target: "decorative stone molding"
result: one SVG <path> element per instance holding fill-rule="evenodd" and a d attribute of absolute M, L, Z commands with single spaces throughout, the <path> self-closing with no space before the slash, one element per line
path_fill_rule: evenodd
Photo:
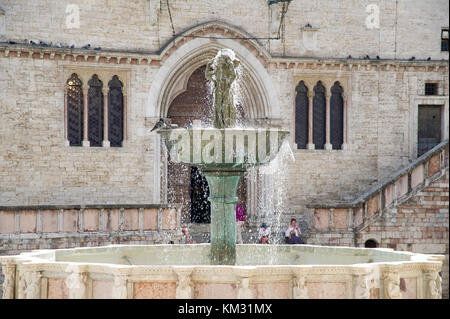
<path fill-rule="evenodd" d="M 74 266 L 69 266 L 67 271 L 72 273 L 66 278 L 66 283 L 69 290 L 69 299 L 84 299 L 86 298 L 86 294 L 87 288 L 86 286 L 88 277 L 87 273 L 74 272 L 70 272 L 73 267 Z M 75 268 L 74 271 L 76 271 Z"/>
<path fill-rule="evenodd" d="M 127 299 L 128 295 L 127 286 L 127 276 L 125 275 L 116 275 L 115 277 L 114 275 L 113 285 L 112 298 L 115 299 Z"/>
<path fill-rule="evenodd" d="M 2 298 L 5 299 L 14 299 L 15 274 L 16 268 L 15 264 L 4 264 L 2 268 L 2 271 L 4 275 L 3 290 L 3 294 Z"/>
<path fill-rule="evenodd" d="M 237 299 L 253 299 L 254 297 L 253 293 L 249 286 L 250 286 L 250 278 L 246 277 L 241 277 L 238 281 L 238 286 Z"/>
<path fill-rule="evenodd" d="M 304 276 L 295 276 L 293 279 L 293 299 L 308 299 L 308 289 L 306 285 L 306 277 Z"/>
<path fill-rule="evenodd" d="M 40 299 L 40 282 L 42 277 L 41 273 L 26 269 L 24 269 L 19 273 L 19 278 L 18 295 L 19 299 Z"/>
<path fill-rule="evenodd" d="M 385 272 L 382 277 L 383 279 L 383 286 L 384 298 L 387 299 L 398 299 L 402 298 L 402 296 L 400 288 L 400 277 L 398 272 Z"/>
<path fill-rule="evenodd" d="M 61 289 L 58 285 L 50 287 L 46 283 L 53 279 L 65 279 L 69 298 L 90 298 L 98 293 L 96 285 L 91 284 L 96 280 L 113 282 L 111 298 L 132 298 L 133 284 L 145 282 L 166 283 L 177 290 L 170 293 L 172 297 L 187 299 L 195 298 L 193 282 L 201 287 L 206 287 L 211 295 L 217 292 L 209 290 L 212 285 L 219 285 L 238 298 L 257 298 L 254 286 L 293 282 L 292 285 L 283 285 L 283 295 L 298 299 L 310 298 L 313 294 L 317 296 L 318 291 L 309 287 L 311 282 L 321 289 L 334 289 L 339 285 L 339 291 L 335 297 L 354 298 L 402 298 L 400 287 L 400 277 L 417 279 L 417 298 L 439 298 L 441 293 L 439 272 L 441 268 L 443 255 L 427 255 L 376 248 L 370 250 L 344 247 L 326 247 L 306 245 L 295 245 L 296 247 L 279 247 L 277 251 L 290 260 L 298 254 L 325 255 L 331 258 L 350 258 L 357 257 L 354 264 L 313 265 L 307 264 L 248 266 L 212 266 L 207 264 L 209 245 L 182 245 L 180 246 L 168 245 L 148 246 L 114 245 L 98 248 L 79 248 L 67 250 L 49 250 L 24 253 L 18 256 L 8 256 L 0 257 L 0 262 L 5 266 L 17 265 L 19 277 L 16 298 L 46 298 L 48 293 L 55 295 L 55 289 Z M 194 256 L 197 265 L 189 266 L 171 266 L 152 264 L 151 260 L 139 265 L 101 264 L 96 262 L 97 251 L 120 255 L 125 250 L 132 260 L 143 253 L 142 249 L 151 256 L 155 249 L 167 250 L 169 255 L 175 256 L 182 252 L 187 254 L 185 262 L 190 263 L 189 256 Z M 264 255 L 264 248 L 259 245 L 241 245 L 242 254 L 246 255 L 251 251 L 258 251 Z M 368 261 L 374 251 L 378 257 L 378 262 L 365 264 L 361 259 L 365 253 Z M 14 285 L 18 282 L 9 277 L 7 286 Z M 78 258 L 76 263 L 70 262 L 72 254 Z M 221 297 L 219 292 L 211 297 Z M 12 267 L 4 274 L 11 273 Z M 260 262 L 256 254 L 256 263 Z"/>
<path fill-rule="evenodd" d="M 358 276 L 354 276 L 354 295 L 355 299 L 369 299 L 370 297 L 369 277 L 366 275 L 362 275 Z"/>
<path fill-rule="evenodd" d="M 193 269 L 185 268 L 174 267 L 174 272 L 177 274 L 178 278 L 176 292 L 176 298 L 179 299 L 193 299 L 194 297 L 194 285 L 191 276 Z"/>
<path fill-rule="evenodd" d="M 248 267 L 236 268 L 232 269 L 237 278 L 237 281 L 236 281 L 238 289 L 237 292 L 237 299 L 250 299 L 254 298 L 253 292 L 250 288 L 250 281 L 252 276 L 256 275 L 255 272 L 256 268 L 255 267 L 247 266 Z"/>
<path fill-rule="evenodd" d="M 442 280 L 437 271 L 430 271 L 426 270 L 428 271 L 424 271 L 424 279 L 427 292 L 427 298 L 432 299 L 441 299 L 442 297 Z"/>

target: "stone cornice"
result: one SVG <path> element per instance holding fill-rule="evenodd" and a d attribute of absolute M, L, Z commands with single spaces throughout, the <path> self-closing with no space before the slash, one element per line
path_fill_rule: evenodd
<path fill-rule="evenodd" d="M 159 52 L 115 50 L 110 49 L 106 50 L 81 49 L 77 48 L 72 49 L 68 48 L 35 46 L 26 44 L 11 44 L 0 41 L 0 57 L 15 57 L 36 59 L 113 64 L 143 65 L 156 67 L 160 67 L 168 57 L 182 45 L 197 36 L 220 33 L 225 36 L 229 35 L 231 40 L 236 35 L 230 30 L 226 30 L 217 26 L 203 26 L 199 30 L 195 29 L 172 42 Z M 417 60 L 413 61 L 407 60 L 392 60 L 388 59 L 372 60 L 345 58 L 321 58 L 285 56 L 287 57 L 271 56 L 265 51 L 261 53 L 261 47 L 249 40 L 238 39 L 238 41 L 257 57 L 264 66 L 278 69 L 330 71 L 384 71 L 407 72 L 448 72 L 449 60 Z"/>

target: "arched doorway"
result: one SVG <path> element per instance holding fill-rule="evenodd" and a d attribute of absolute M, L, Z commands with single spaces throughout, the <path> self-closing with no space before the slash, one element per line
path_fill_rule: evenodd
<path fill-rule="evenodd" d="M 367 248 L 377 248 L 378 246 L 378 245 L 377 241 L 373 239 L 371 239 L 367 240 L 364 244 L 364 247 Z"/>
<path fill-rule="evenodd" d="M 209 192 L 208 183 L 197 168 L 182 164 L 169 161 L 167 173 L 167 199 L 169 203 L 178 203 L 182 205 L 182 210 L 181 221 L 183 224 L 190 223 L 210 223 L 210 204 L 208 200 Z M 172 102 L 169 107 L 167 114 L 173 124 L 177 124 L 180 128 L 184 126 L 190 121 L 199 120 L 207 124 L 212 124 L 212 113 L 211 109 L 212 101 L 212 96 L 208 87 L 208 83 L 205 77 L 205 65 L 197 68 L 190 76 L 187 82 L 186 90 L 178 95 Z M 247 196 L 247 182 L 244 176 L 240 181 L 238 187 L 238 196 L 240 205 L 246 208 Z M 245 108 L 240 106 L 241 112 L 245 112 Z"/>

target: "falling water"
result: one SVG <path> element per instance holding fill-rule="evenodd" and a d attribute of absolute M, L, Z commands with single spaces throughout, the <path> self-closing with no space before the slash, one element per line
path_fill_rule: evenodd
<path fill-rule="evenodd" d="M 282 224 L 282 216 L 288 209 L 286 200 L 287 194 L 287 180 L 289 169 L 289 165 L 295 162 L 295 158 L 288 141 L 284 141 L 277 156 L 269 163 L 259 168 L 261 173 L 262 185 L 258 200 L 259 204 L 259 209 L 263 216 L 263 220 L 270 228 L 270 244 L 284 244 L 284 232 L 287 225 Z M 268 256 L 268 264 L 276 264 L 276 255 L 275 246 L 273 246 L 273 253 Z"/>

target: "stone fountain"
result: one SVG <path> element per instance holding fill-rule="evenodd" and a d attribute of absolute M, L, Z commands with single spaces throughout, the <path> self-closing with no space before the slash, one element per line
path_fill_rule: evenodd
<path fill-rule="evenodd" d="M 233 87 L 238 74 L 237 69 L 240 63 L 231 49 L 222 49 L 217 54 L 215 58 L 206 65 L 206 78 L 213 83 L 214 91 L 214 128 L 208 128 L 199 127 L 174 129 L 166 128 L 157 131 L 162 137 L 174 161 L 198 167 L 207 180 L 210 188 L 211 216 L 211 263 L 234 265 L 236 260 L 236 226 L 235 215 L 236 203 L 238 199 L 236 194 L 238 182 L 249 167 L 265 164 L 274 159 L 278 153 L 284 139 L 289 135 L 289 131 L 281 131 L 277 129 L 266 129 L 240 128 L 236 127 L 236 100 Z"/>
<path fill-rule="evenodd" d="M 207 66 L 206 76 L 214 83 L 214 128 L 195 125 L 191 128 L 162 128 L 158 132 L 164 140 L 172 160 L 196 166 L 200 169 L 208 181 L 210 189 L 211 213 L 211 244 L 181 245 L 111 245 L 104 247 L 40 250 L 25 253 L 15 256 L 0 256 L 4 277 L 3 298 L 41 298 L 45 299 L 58 298 L 86 299 L 97 298 L 175 298 L 180 299 L 203 298 L 253 298 L 257 299 L 290 298 L 298 299 L 337 298 L 375 299 L 386 298 L 441 298 L 442 294 L 440 272 L 444 255 L 426 255 L 383 248 L 363 248 L 302 245 L 266 245 L 248 244 L 235 246 L 235 218 L 236 190 L 239 179 L 249 167 L 266 164 L 275 158 L 289 132 L 275 129 L 253 129 L 236 127 L 236 110 L 233 92 L 239 63 L 231 50 L 221 50 Z"/>

